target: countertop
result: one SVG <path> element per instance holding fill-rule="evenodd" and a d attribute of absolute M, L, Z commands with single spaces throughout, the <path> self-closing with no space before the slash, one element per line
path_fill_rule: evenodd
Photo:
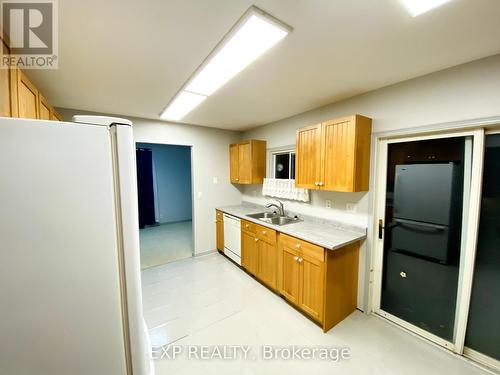
<path fill-rule="evenodd" d="M 297 215 L 304 220 L 302 221 L 280 226 L 267 223 L 263 221 L 246 216 L 247 215 L 262 212 L 271 212 L 264 207 L 250 204 L 243 204 L 235 206 L 218 207 L 217 209 L 225 213 L 263 226 L 317 245 L 325 248 L 329 250 L 334 250 L 366 238 L 366 229 L 348 224 L 302 215 Z M 290 215 L 292 213 L 286 212 Z"/>

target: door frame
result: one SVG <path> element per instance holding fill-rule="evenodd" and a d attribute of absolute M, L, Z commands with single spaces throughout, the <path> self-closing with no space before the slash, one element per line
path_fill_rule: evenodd
<path fill-rule="evenodd" d="M 494 369 L 498 371 L 500 368 L 500 361 L 487 355 L 475 350 L 468 347 L 464 343 L 462 351 L 463 356 L 488 367 Z M 500 127 L 492 127 L 484 130 L 484 142 L 488 135 L 500 134 Z M 471 287 L 469 298 L 469 307 L 470 305 L 470 299 L 472 292 L 472 282 Z M 482 173 L 484 170 L 484 160 L 481 169 Z M 479 224 L 480 214 L 478 217 L 478 226 Z M 482 175 L 481 177 L 481 188 L 482 186 Z M 481 199 L 478 204 L 481 205 Z M 484 150 L 484 143 L 483 145 L 483 152 Z M 464 335 L 464 342 L 465 340 L 465 333 Z M 477 247 L 477 241 L 476 244 Z"/>
<path fill-rule="evenodd" d="M 375 137 L 376 147 L 375 153 L 376 157 L 374 170 L 376 179 L 373 200 L 373 235 L 371 263 L 373 272 L 373 280 L 371 297 L 369 301 L 373 312 L 423 337 L 458 354 L 463 354 L 463 352 L 472 285 L 478 230 L 481 196 L 484 147 L 484 128 L 477 128 L 459 130 L 455 129 L 449 130 L 444 129 L 423 131 L 411 134 L 399 134 Z M 385 220 L 385 209 L 388 144 L 395 143 L 444 138 L 467 137 L 472 137 L 472 161 L 471 168 L 469 202 L 463 205 L 468 214 L 464 218 L 462 225 L 461 263 L 459 274 L 456 315 L 453 341 L 450 342 L 382 310 L 380 306 L 381 292 L 384 236 L 379 240 L 378 235 L 378 225 L 379 219 Z"/>

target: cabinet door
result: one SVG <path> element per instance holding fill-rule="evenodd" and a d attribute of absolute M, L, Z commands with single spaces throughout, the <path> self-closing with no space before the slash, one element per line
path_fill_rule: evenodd
<path fill-rule="evenodd" d="M 231 144 L 229 149 L 230 153 L 230 179 L 231 183 L 238 183 L 239 181 L 239 159 L 238 144 Z"/>
<path fill-rule="evenodd" d="M 259 239 L 257 243 L 258 255 L 258 262 L 257 277 L 263 282 L 273 289 L 277 289 L 277 277 L 278 267 L 277 263 L 278 259 L 277 254 L 277 248 L 276 243 L 273 243 Z"/>
<path fill-rule="evenodd" d="M 355 155 L 355 123 L 353 118 L 345 118 L 343 119 L 328 121 L 323 123 L 323 141 L 322 146 L 323 164 L 321 181 L 323 184 L 322 188 L 325 190 L 346 191 L 354 191 Z"/>
<path fill-rule="evenodd" d="M 17 72 L 17 94 L 18 116 L 21 118 L 25 118 L 38 119 L 38 92 L 36 88 L 29 80 L 22 71 L 18 69 Z"/>
<path fill-rule="evenodd" d="M 295 184 L 297 187 L 311 189 L 320 189 L 319 185 L 321 174 L 321 124 L 320 124 L 297 130 L 296 139 L 296 177 Z"/>
<path fill-rule="evenodd" d="M 224 252 L 224 222 L 221 220 L 217 220 L 216 223 L 216 246 L 219 251 Z"/>
<path fill-rule="evenodd" d="M 295 250 L 286 246 L 282 246 L 282 273 L 281 294 L 287 299 L 291 302 L 297 305 L 299 304 L 299 298 L 300 288 L 299 281 L 300 265 L 298 261 L 298 252 Z"/>
<path fill-rule="evenodd" d="M 239 183 L 248 184 L 252 183 L 252 146 L 250 141 L 246 143 L 242 143 L 238 145 L 238 164 Z"/>
<path fill-rule="evenodd" d="M 323 317 L 324 295 L 324 262 L 318 261 L 317 259 L 306 257 L 302 257 L 299 259 L 300 265 L 300 284 L 301 288 L 299 302 L 299 307 L 316 320 L 322 321 Z"/>
<path fill-rule="evenodd" d="M 51 109 L 49 105 L 45 99 L 40 93 L 38 96 L 38 118 L 40 119 L 47 120 L 51 120 Z"/>
<path fill-rule="evenodd" d="M 53 109 L 51 109 L 50 118 L 53 121 L 63 121 L 63 119 L 61 115 Z"/>
<path fill-rule="evenodd" d="M 242 241 L 241 245 L 242 245 L 241 251 L 242 265 L 248 272 L 255 275 L 257 272 L 257 239 L 254 234 L 244 231 L 242 231 Z"/>

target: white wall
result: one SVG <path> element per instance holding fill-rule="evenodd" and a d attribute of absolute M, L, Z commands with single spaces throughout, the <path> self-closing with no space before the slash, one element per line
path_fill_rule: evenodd
<path fill-rule="evenodd" d="M 342 101 L 306 112 L 245 132 L 243 138 L 266 139 L 270 148 L 295 145 L 295 129 L 330 119 L 353 114 L 361 114 L 373 118 L 373 132 L 377 133 L 442 123 L 489 117 L 500 116 L 500 54 L 491 57 L 455 67 L 425 76 L 403 82 Z M 370 226 L 371 193 L 352 193 L 312 192 L 312 204 L 305 204 L 290 202 L 286 205 L 289 209 L 307 214 Z M 360 264 L 360 294 L 358 304 L 362 309 L 366 304 L 368 280 L 369 265 L 371 234 L 369 230 L 369 238 L 362 248 Z M 259 186 L 250 186 L 243 189 L 243 200 L 258 203 L 263 203 L 269 200 L 261 196 Z M 346 212 L 345 205 L 350 202 L 357 203 L 357 213 Z M 332 199 L 333 209 L 324 208 L 326 199 Z M 373 180 L 373 166 L 370 179 Z"/>
<path fill-rule="evenodd" d="M 136 142 L 192 146 L 193 205 L 194 209 L 193 224 L 195 253 L 198 254 L 215 249 L 215 207 L 241 203 L 241 194 L 238 189 L 229 183 L 229 171 L 228 148 L 230 143 L 240 139 L 240 133 L 229 131 L 203 127 L 181 125 L 152 120 L 121 116 L 132 120 L 134 124 L 134 138 Z M 72 109 L 65 109 L 59 108 L 58 110 L 65 120 L 70 121 L 72 116 L 77 113 L 89 114 L 89 112 Z M 215 176 L 219 180 L 216 185 L 213 181 Z"/>
<path fill-rule="evenodd" d="M 157 222 L 164 223 L 183 221 L 192 219 L 191 156 L 191 148 L 186 146 L 162 145 L 150 143 L 136 143 L 137 147 L 147 148 L 152 150 L 153 167 L 153 179 L 155 195 L 155 214 Z"/>

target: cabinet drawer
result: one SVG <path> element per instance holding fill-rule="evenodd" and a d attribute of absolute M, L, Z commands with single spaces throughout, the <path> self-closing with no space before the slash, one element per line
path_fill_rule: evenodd
<path fill-rule="evenodd" d="M 257 225 L 251 222 L 245 220 L 241 220 L 241 229 L 254 234 L 256 233 L 256 229 Z"/>
<path fill-rule="evenodd" d="M 216 211 L 216 220 L 219 221 L 223 221 L 223 213 L 221 211 L 217 210 Z"/>
<path fill-rule="evenodd" d="M 323 262 L 324 260 L 324 252 L 325 250 L 321 247 L 310 243 L 284 234 L 280 234 L 280 242 L 287 246 L 298 250 L 300 255 L 308 257 Z"/>
<path fill-rule="evenodd" d="M 255 225 L 256 234 L 259 239 L 270 242 L 274 244 L 276 241 L 276 231 L 259 225 Z"/>

